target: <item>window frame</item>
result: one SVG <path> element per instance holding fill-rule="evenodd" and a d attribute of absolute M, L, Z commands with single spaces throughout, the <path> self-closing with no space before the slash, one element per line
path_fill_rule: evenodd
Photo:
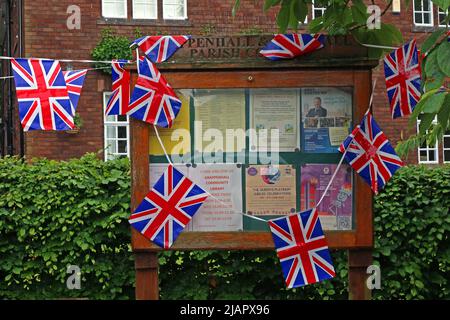
<path fill-rule="evenodd" d="M 431 147 L 425 142 L 426 146 L 425 147 L 419 146 L 417 149 L 417 156 L 418 164 L 439 164 L 439 143 L 437 139 L 434 146 L 435 147 Z M 426 161 L 422 161 L 420 155 L 421 150 L 422 151 L 426 151 L 427 153 L 427 159 Z M 434 149 L 435 159 L 434 161 L 430 161 L 429 158 L 429 151 L 433 151 Z M 418 133 L 419 131 L 419 127 L 421 120 L 417 118 L 417 124 L 416 129 Z M 435 118 L 432 122 L 432 124 L 437 124 L 437 119 Z"/>
<path fill-rule="evenodd" d="M 438 24 L 439 27 L 446 27 L 446 25 L 445 24 L 441 24 L 440 17 L 441 14 L 444 14 L 444 16 L 448 15 L 449 13 L 450 8 L 446 8 L 448 9 L 444 11 L 443 9 L 438 6 L 437 8 L 438 8 L 437 16 Z"/>
<path fill-rule="evenodd" d="M 450 151 L 450 145 L 449 147 L 445 147 L 444 139 L 447 137 L 449 140 L 450 138 L 450 131 L 448 131 L 443 135 L 442 140 L 442 155 L 443 163 L 450 163 L 450 158 L 447 160 L 446 161 L 445 155 L 445 151 Z"/>
<path fill-rule="evenodd" d="M 104 134 L 103 138 L 104 154 L 104 161 L 109 161 L 108 155 L 112 154 L 116 158 L 121 156 L 125 156 L 130 157 L 130 124 L 128 115 L 126 116 L 127 122 L 121 122 L 117 121 L 117 116 L 115 115 L 115 121 L 111 121 L 107 120 L 107 116 L 105 113 L 107 103 L 110 95 L 113 92 L 109 91 L 103 91 L 103 130 Z M 109 139 L 107 135 L 107 131 L 108 127 L 120 127 L 126 127 L 126 138 L 122 138 L 114 137 L 113 139 Z M 118 141 L 126 141 L 127 144 L 126 153 L 118 153 Z M 117 153 L 108 153 L 109 145 L 108 140 L 114 140 L 116 143 L 116 147 Z"/>
<path fill-rule="evenodd" d="M 183 0 L 184 4 L 184 13 L 183 17 L 176 17 L 178 18 L 170 17 L 166 17 L 164 7 L 165 0 L 162 0 L 162 20 L 186 20 L 188 19 L 187 10 L 187 0 Z"/>
<path fill-rule="evenodd" d="M 311 9 L 312 9 L 311 14 L 312 19 L 315 19 L 316 18 L 315 14 L 315 10 L 320 10 L 322 13 L 322 17 L 326 10 L 326 7 L 317 7 L 315 6 L 315 2 L 316 1 L 312 0 Z"/>
<path fill-rule="evenodd" d="M 420 8 L 416 10 L 415 4 L 417 3 L 413 0 L 413 5 L 412 3 L 413 8 L 412 12 L 413 16 L 413 22 L 414 26 L 423 27 L 433 27 L 434 25 L 434 21 L 433 2 L 430 0 L 420 0 L 421 4 Z M 416 22 L 416 13 L 417 13 L 421 14 L 422 18 L 422 22 L 424 19 L 423 20 L 425 13 L 429 13 L 430 15 L 430 23 L 420 23 Z M 430 5 L 429 11 L 423 11 L 423 5 L 424 1 L 428 1 Z"/>
<path fill-rule="evenodd" d="M 101 13 L 103 18 L 112 19 L 127 19 L 128 17 L 128 0 L 107 0 L 117 2 L 123 1 L 125 7 L 124 8 L 124 16 L 106 16 L 104 11 L 105 5 L 104 6 L 105 0 L 102 0 L 101 3 Z"/>
<path fill-rule="evenodd" d="M 155 16 L 153 17 L 135 17 L 135 1 L 138 1 L 136 0 L 132 0 L 132 19 L 135 20 L 158 20 L 158 0 L 153 0 L 155 3 Z"/>

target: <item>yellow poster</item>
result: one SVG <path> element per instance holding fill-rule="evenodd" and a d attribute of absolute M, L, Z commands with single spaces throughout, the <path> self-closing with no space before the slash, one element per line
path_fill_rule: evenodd
<path fill-rule="evenodd" d="M 172 128 L 162 128 L 158 127 L 158 132 L 164 145 L 168 154 L 179 154 L 183 155 L 190 152 L 191 143 L 190 134 L 189 100 L 189 94 L 183 94 L 183 90 L 177 90 L 176 93 L 182 103 L 179 113 L 175 119 Z M 150 155 L 165 155 L 156 136 L 153 127 L 150 131 L 149 151 Z"/>
<path fill-rule="evenodd" d="M 247 213 L 255 215 L 287 215 L 296 211 L 296 169 L 291 165 L 280 165 L 276 166 L 262 165 L 250 165 L 246 170 L 246 207 Z"/>
<path fill-rule="evenodd" d="M 230 152 L 239 152 L 245 149 L 245 90 L 241 89 L 214 89 L 212 90 L 196 90 L 194 96 L 195 118 L 195 151 L 202 152 L 217 152 L 221 151 Z"/>

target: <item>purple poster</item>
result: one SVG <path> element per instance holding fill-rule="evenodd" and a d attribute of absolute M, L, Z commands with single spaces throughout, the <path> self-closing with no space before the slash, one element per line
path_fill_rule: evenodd
<path fill-rule="evenodd" d="M 319 215 L 323 230 L 352 230 L 352 173 L 351 168 L 347 165 L 343 164 L 338 171 L 334 180 L 327 193 L 318 208 Z M 319 200 L 327 186 L 337 166 L 336 164 L 306 164 L 301 167 L 301 189 L 300 193 L 301 211 L 314 207 Z"/>

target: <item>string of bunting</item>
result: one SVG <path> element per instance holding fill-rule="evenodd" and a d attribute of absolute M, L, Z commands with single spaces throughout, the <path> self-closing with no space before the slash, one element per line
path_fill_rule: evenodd
<path fill-rule="evenodd" d="M 61 70 L 60 62 L 105 63 L 111 64 L 112 84 L 112 93 L 105 110 L 105 115 L 126 115 L 151 124 L 168 162 L 168 168 L 156 182 L 130 217 L 129 223 L 148 239 L 164 249 L 169 249 L 205 201 L 210 198 L 229 208 L 229 204 L 224 203 L 175 168 L 160 137 L 157 127 L 170 128 L 179 113 L 182 103 L 154 63 L 166 62 L 191 36 L 147 36 L 134 40 L 130 47 L 137 50 L 136 61 L 124 60 L 100 61 L 87 60 L 49 59 L 0 57 L 11 61 L 19 106 L 19 114 L 24 131 L 33 130 L 68 130 L 74 127 L 73 119 L 87 71 L 100 68 L 65 71 Z M 344 160 L 369 184 L 376 195 L 392 176 L 404 163 L 396 154 L 389 141 L 375 121 L 371 112 L 374 91 L 373 87 L 368 108 L 361 121 L 339 147 L 342 156 L 318 203 L 308 210 L 269 220 L 242 212 L 232 212 L 263 222 L 268 223 L 288 288 L 297 287 L 335 277 L 335 273 L 328 247 L 320 222 L 317 208 L 323 200 Z M 392 118 L 409 115 L 420 98 L 420 81 L 421 71 L 416 42 L 412 41 L 399 48 L 388 48 L 394 50 L 384 58 L 385 80 Z M 324 48 L 324 36 L 303 34 L 276 35 L 259 53 L 270 60 L 290 59 Z M 124 65 L 137 62 L 138 79 L 130 94 L 130 73 Z M 143 52 L 144 56 L 139 56 L 139 49 Z"/>

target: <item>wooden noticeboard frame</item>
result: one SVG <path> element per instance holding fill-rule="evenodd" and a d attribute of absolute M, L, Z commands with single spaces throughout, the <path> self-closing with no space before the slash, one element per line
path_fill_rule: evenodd
<path fill-rule="evenodd" d="M 355 44 L 352 38 L 328 38 L 325 48 L 307 56 L 288 61 L 272 62 L 256 55 L 260 47 L 269 40 L 271 36 L 246 36 L 244 37 L 216 37 L 217 41 L 209 43 L 220 45 L 228 43 L 237 44 L 235 58 L 208 57 L 209 50 L 199 56 L 207 43 L 205 38 L 195 38 L 175 55 L 179 59 L 160 65 L 159 69 L 173 88 L 213 89 L 226 88 L 283 88 L 308 86 L 353 87 L 353 122 L 358 124 L 367 109 L 371 90 L 372 69 L 379 61 L 367 58 L 367 50 Z M 350 297 L 354 299 L 368 298 L 369 294 L 365 285 L 366 269 L 371 263 L 371 250 L 373 246 L 372 195 L 370 188 L 358 175 L 354 173 L 354 229 L 349 231 L 325 231 L 329 247 L 335 249 L 349 249 L 349 287 Z M 274 250 L 272 235 L 268 232 L 252 231 L 242 232 L 183 232 L 171 248 L 175 250 L 206 250 L 210 249 L 229 250 Z M 149 136 L 152 125 L 130 118 L 132 191 L 131 208 L 135 209 L 145 196 L 150 187 L 149 174 Z M 158 269 L 156 253 L 160 248 L 153 244 L 132 228 L 132 247 L 135 254 L 136 278 L 136 299 L 158 299 Z M 136 74 L 134 70 L 132 83 L 136 81 Z"/>

